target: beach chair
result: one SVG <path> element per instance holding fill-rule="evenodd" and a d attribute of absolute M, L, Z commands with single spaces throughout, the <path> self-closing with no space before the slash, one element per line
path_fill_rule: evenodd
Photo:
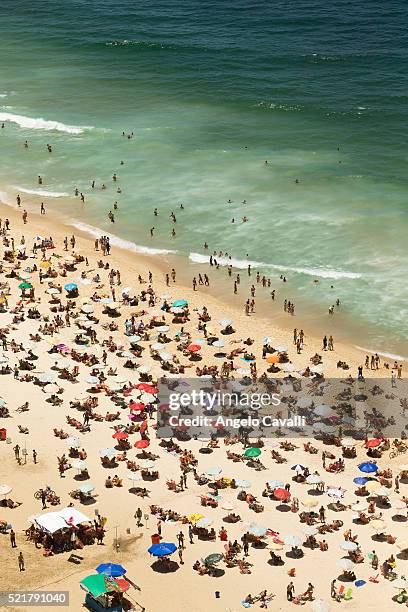
<path fill-rule="evenodd" d="M 352 588 L 348 588 L 344 596 L 344 600 L 347 601 L 351 599 L 352 599 Z"/>
<path fill-rule="evenodd" d="M 378 577 L 379 579 L 379 574 L 375 575 L 377 576 L 371 576 L 369 579 L 370 582 L 375 583 L 379 583 Z"/>
<path fill-rule="evenodd" d="M 339 599 L 343 597 L 344 595 L 345 588 L 344 585 L 341 585 L 337 593 L 337 597 L 335 598 Z"/>

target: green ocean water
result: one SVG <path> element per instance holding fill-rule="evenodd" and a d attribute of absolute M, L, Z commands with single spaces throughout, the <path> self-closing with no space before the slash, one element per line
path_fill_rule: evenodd
<path fill-rule="evenodd" d="M 60 211 L 83 229 L 101 228 L 143 249 L 172 250 L 196 263 L 206 261 L 205 240 L 212 250 L 228 252 L 235 267 L 245 269 L 248 262 L 273 278 L 273 286 L 279 287 L 279 274 L 288 276 L 291 298 L 325 318 L 334 296 L 340 298 L 342 316 L 359 327 L 356 344 L 408 356 L 407 272 L 408 268 L 407 139 L 407 5 L 403 2 L 291 2 L 162 2 L 43 0 L 4 0 L 0 7 L 0 118 L 1 198 L 14 204 L 17 192 L 25 199 Z M 177 236 L 171 237 L 170 211 L 177 211 Z M 106 218 L 116 199 L 119 205 L 115 225 Z M 76 187 L 86 195 L 85 207 L 73 194 Z M 117 185 L 110 180 L 114 171 L 119 175 Z M 44 186 L 37 186 L 38 174 L 44 177 Z M 154 239 L 150 238 L 149 227 L 156 226 Z M 122 136 L 123 131 L 134 134 L 132 140 Z M 47 152 L 46 143 L 53 145 L 53 154 Z M 152 217 L 156 206 L 160 216 Z"/>

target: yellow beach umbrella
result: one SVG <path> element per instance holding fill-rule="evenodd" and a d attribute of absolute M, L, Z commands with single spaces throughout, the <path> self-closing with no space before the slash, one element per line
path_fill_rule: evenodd
<path fill-rule="evenodd" d="M 194 513 L 192 514 L 191 514 L 187 517 L 190 523 L 195 524 L 201 519 L 205 516 L 199 513 Z"/>
<path fill-rule="evenodd" d="M 373 492 L 377 489 L 378 489 L 382 486 L 379 482 L 375 480 L 370 480 L 372 481 L 368 481 L 365 485 L 366 490 L 370 491 L 368 492 Z"/>
<path fill-rule="evenodd" d="M 317 506 L 319 502 L 318 501 L 318 500 L 310 498 L 310 499 L 308 498 L 301 501 L 302 505 L 306 507 L 312 508 Z"/>
<path fill-rule="evenodd" d="M 47 268 L 51 267 L 51 263 L 48 261 L 43 261 L 40 263 L 40 267 L 43 268 Z"/>

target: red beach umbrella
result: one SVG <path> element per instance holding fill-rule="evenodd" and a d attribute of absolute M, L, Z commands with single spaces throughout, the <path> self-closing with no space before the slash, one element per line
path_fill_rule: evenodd
<path fill-rule="evenodd" d="M 135 387 L 138 389 L 145 392 L 145 393 L 156 394 L 158 393 L 158 389 L 155 387 L 146 383 L 140 383 Z"/>
<path fill-rule="evenodd" d="M 149 447 L 150 443 L 150 441 L 145 439 L 140 439 L 142 440 L 137 441 L 134 445 L 135 448 L 142 449 Z"/>
<path fill-rule="evenodd" d="M 201 350 L 201 346 L 198 344 L 191 344 L 187 347 L 187 351 L 193 353 L 197 352 Z"/>
<path fill-rule="evenodd" d="M 285 489 L 281 488 L 276 488 L 278 489 L 275 489 L 273 494 L 275 498 L 282 501 L 287 501 L 289 498 L 290 500 L 290 492 Z"/>
<path fill-rule="evenodd" d="M 378 439 L 370 439 L 365 443 L 366 448 L 374 448 L 380 445 L 382 441 Z"/>
<path fill-rule="evenodd" d="M 113 438 L 120 440 L 127 439 L 129 436 L 130 435 L 124 432 L 118 431 L 113 434 L 112 437 Z"/>
<path fill-rule="evenodd" d="M 142 433 L 146 431 L 148 427 L 147 421 L 143 421 L 143 422 L 140 427 L 140 432 Z"/>
<path fill-rule="evenodd" d="M 130 410 L 135 411 L 143 411 L 145 408 L 145 404 L 141 403 L 131 402 L 129 406 Z"/>

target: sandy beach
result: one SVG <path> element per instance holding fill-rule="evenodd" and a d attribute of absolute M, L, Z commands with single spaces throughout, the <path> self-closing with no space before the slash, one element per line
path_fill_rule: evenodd
<path fill-rule="evenodd" d="M 406 560 L 398 545 L 404 542 L 406 514 L 405 444 L 399 453 L 392 441 L 405 426 L 403 403 L 406 398 L 405 371 L 400 380 L 391 360 L 379 359 L 379 369 L 364 368 L 365 354 L 334 339 L 334 350 L 322 350 L 322 338 L 310 337 L 307 328 L 298 354 L 292 331 L 279 328 L 257 314 L 246 316 L 243 309 L 218 301 L 200 285 L 197 292 L 177 281 L 166 287 L 165 274 L 171 272 L 171 265 L 113 247 L 105 257 L 88 236 L 75 231 L 75 248 L 63 241 L 73 230 L 50 215 L 28 214 L 28 224 L 22 223 L 22 211 L 2 205 L 0 209 L 1 226 L 8 217 L 11 229 L 3 232 L 1 284 L 2 297 L 0 320 L 3 342 L 2 374 L 0 391 L 4 413 L 0 423 L 8 432 L 1 443 L 0 483 L 12 488 L 3 495 L 19 506 L 0 508 L 5 533 L 0 535 L 0 559 L 7 571 L 0 580 L 0 590 L 69 590 L 70 610 L 80 610 L 85 594 L 78 584 L 101 563 L 119 563 L 126 568 L 128 609 L 156 611 L 237 611 L 245 607 L 289 610 L 294 605 L 286 599 L 286 587 L 292 580 L 295 594 L 307 609 L 379 609 L 391 609 L 397 590 L 381 568 L 393 553 L 397 565 L 384 570 L 398 577 L 406 574 Z M 189 437 L 185 429 L 175 427 L 165 441 L 156 437 L 157 385 L 170 370 L 175 382 L 197 378 L 196 368 L 210 367 L 216 380 L 225 361 L 224 378 L 256 386 L 264 374 L 288 385 L 300 380 L 310 401 L 309 432 L 261 431 L 259 437 L 234 434 L 226 445 L 223 435 Z M 51 533 L 36 545 L 25 530 L 38 531 L 38 516 L 69 507 L 81 511 L 90 522 L 103 517 L 103 544 L 82 544 L 78 538 L 72 550 L 55 551 Z M 313 408 L 324 404 L 322 385 L 328 380 L 342 381 L 342 389 L 355 385 L 359 366 L 363 367 L 365 391 L 374 398 L 372 388 L 379 385 L 384 402 L 368 402 L 372 421 L 356 421 L 352 456 L 347 456 L 346 432 L 341 403 L 334 400 L 313 417 Z M 381 498 L 373 490 L 360 494 L 352 479 L 365 475 L 357 466 L 378 459 L 372 482 L 387 489 Z M 163 542 L 175 543 L 176 552 L 160 562 L 147 552 L 159 529 Z M 33 493 L 49 485 L 59 503 L 42 505 Z M 175 324 L 170 305 L 178 300 L 187 302 L 179 314 L 186 319 Z M 116 458 L 111 467 L 103 467 L 101 449 L 112 448 Z M 217 356 L 207 338 L 218 338 L 225 359 Z M 74 499 L 69 493 L 91 483 L 90 493 Z M 87 475 L 73 466 L 84 450 Z M 204 305 L 209 310 L 205 328 L 198 328 Z M 69 447 L 65 437 L 79 437 L 78 450 Z M 371 505 L 360 522 L 357 503 Z M 109 279 L 110 270 L 120 270 L 120 285 Z M 221 557 L 213 566 L 202 561 L 212 553 Z M 335 578 L 338 601 L 330 597 L 330 583 Z M 181 531 L 185 546 L 179 558 L 177 543 Z M 64 288 L 69 282 L 78 286 L 72 297 Z M 25 570 L 19 572 L 18 553 L 23 552 Z M 398 423 L 389 431 L 391 407 Z M 316 538 L 315 547 L 304 546 L 309 535 Z M 116 475 L 122 486 L 105 486 Z M 273 565 L 273 553 L 281 557 L 284 564 Z M 138 488 L 147 488 L 148 497 L 138 496 Z M 151 348 L 163 339 L 163 352 Z M 340 563 L 354 573 L 344 577 Z M 140 338 L 129 344 L 129 330 Z M 197 516 L 202 515 L 204 527 L 196 527 Z M 16 547 L 11 546 L 10 529 L 15 533 Z M 239 521 L 231 522 L 227 516 L 237 514 Z M 338 369 L 338 362 L 347 363 L 348 369 Z M 303 517 L 313 508 L 317 516 Z M 312 582 L 313 592 L 302 597 Z M 53 248 L 43 242 L 52 236 Z M 368 554 L 375 550 L 377 565 Z M 178 483 L 184 473 L 186 488 Z M 139 527 L 136 509 L 142 510 Z M 244 544 L 250 532 L 246 557 Z M 235 331 L 219 335 L 230 326 Z M 85 354 L 94 361 L 81 362 Z M 371 520 L 381 521 L 373 530 Z M 353 539 L 348 551 L 342 547 Z M 322 506 L 326 517 L 317 515 Z M 228 535 L 218 535 L 223 526 Z M 322 359 L 310 362 L 317 353 Z"/>

